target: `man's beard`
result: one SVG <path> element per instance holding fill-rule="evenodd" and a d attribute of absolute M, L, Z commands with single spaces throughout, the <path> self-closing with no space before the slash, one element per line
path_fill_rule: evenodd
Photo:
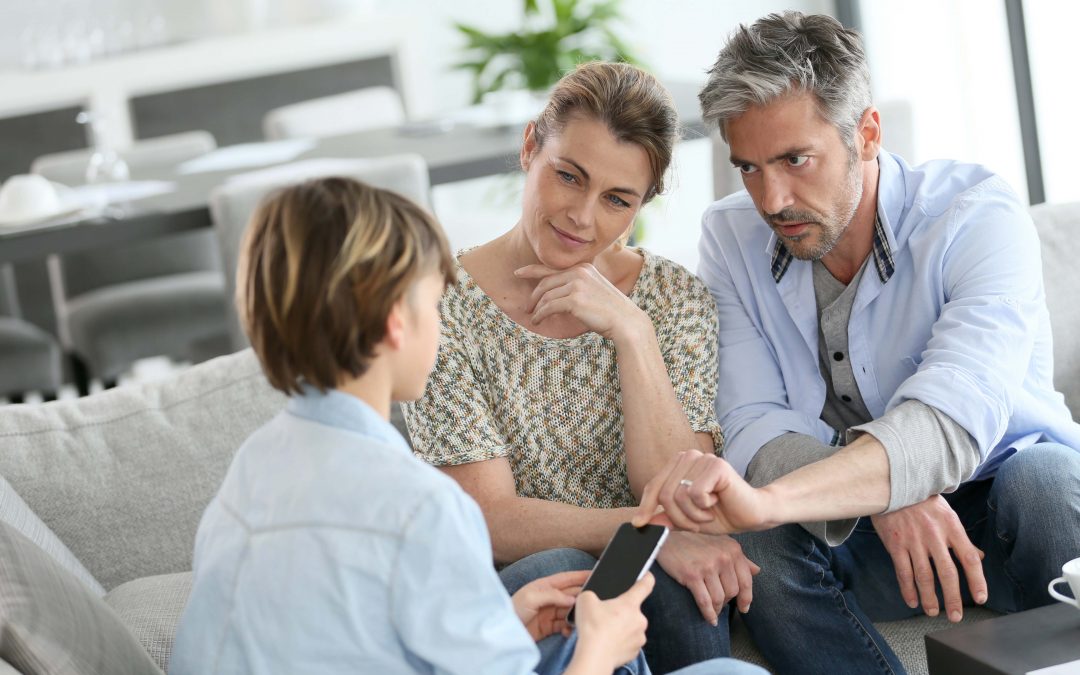
<path fill-rule="evenodd" d="M 762 214 L 766 221 L 779 236 L 790 253 L 796 258 L 802 260 L 818 260 L 826 255 L 834 248 L 852 220 L 862 196 L 862 179 L 859 162 L 856 157 L 852 157 L 849 168 L 847 185 L 834 203 L 832 212 L 825 214 L 793 208 L 786 208 L 775 214 Z M 779 223 L 805 222 L 809 224 L 808 231 L 794 237 L 787 237 L 779 234 Z M 816 229 L 821 235 L 815 242 L 812 238 Z"/>

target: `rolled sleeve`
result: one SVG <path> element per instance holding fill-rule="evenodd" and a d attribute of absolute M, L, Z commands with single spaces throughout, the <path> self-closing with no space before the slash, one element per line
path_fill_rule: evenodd
<path fill-rule="evenodd" d="M 971 434 L 983 458 L 1002 440 L 1013 413 L 1014 395 L 1022 390 L 1032 356 L 1044 304 L 1039 243 L 1030 218 L 1017 201 L 1002 190 L 999 181 L 989 181 L 958 202 L 950 215 L 953 235 L 942 262 L 945 301 L 915 373 L 897 387 L 886 408 L 891 409 L 910 399 L 920 401 L 944 413 Z"/>

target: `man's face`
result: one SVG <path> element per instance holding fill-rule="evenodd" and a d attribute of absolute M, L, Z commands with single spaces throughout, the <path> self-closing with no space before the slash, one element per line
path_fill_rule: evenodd
<path fill-rule="evenodd" d="M 759 212 L 794 257 L 805 260 L 819 260 L 833 249 L 849 225 L 862 196 L 862 165 L 853 151 L 841 138 L 837 129 L 819 114 L 812 93 L 796 93 L 763 106 L 753 107 L 727 123 L 726 131 L 733 165 L 741 171 L 744 184 Z"/>

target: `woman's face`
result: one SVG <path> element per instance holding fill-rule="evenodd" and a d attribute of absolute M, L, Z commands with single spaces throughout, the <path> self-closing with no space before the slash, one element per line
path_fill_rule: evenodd
<path fill-rule="evenodd" d="M 587 117 L 572 117 L 560 134 L 547 138 L 543 147 L 537 147 L 533 123 L 527 127 L 521 154 L 521 164 L 526 173 L 521 226 L 536 256 L 541 263 L 553 268 L 564 269 L 582 262 L 590 262 L 613 245 L 631 226 L 653 181 L 648 155 L 639 144 L 617 140 L 603 123 Z"/>

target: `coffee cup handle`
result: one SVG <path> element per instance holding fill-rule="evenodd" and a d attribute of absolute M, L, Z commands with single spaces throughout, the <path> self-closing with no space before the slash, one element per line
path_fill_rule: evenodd
<path fill-rule="evenodd" d="M 1048 588 L 1048 592 L 1051 596 L 1060 601 L 1080 608 L 1080 600 L 1068 597 L 1058 592 L 1055 587 L 1058 583 L 1062 583 L 1066 581 L 1065 577 L 1058 577 L 1049 583 Z"/>

